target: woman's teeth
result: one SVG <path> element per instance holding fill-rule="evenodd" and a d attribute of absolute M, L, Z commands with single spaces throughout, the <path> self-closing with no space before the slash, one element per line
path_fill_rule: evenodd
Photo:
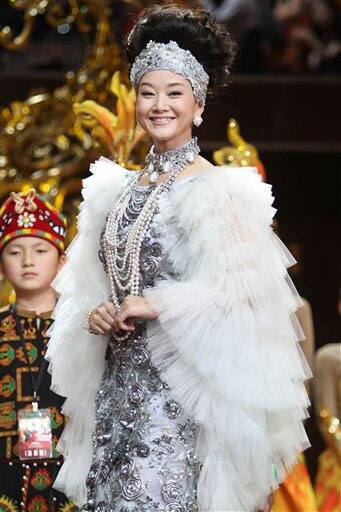
<path fill-rule="evenodd" d="M 157 125 L 162 126 L 169 124 L 169 123 L 174 119 L 170 117 L 158 118 L 155 117 L 151 118 L 152 122 Z"/>

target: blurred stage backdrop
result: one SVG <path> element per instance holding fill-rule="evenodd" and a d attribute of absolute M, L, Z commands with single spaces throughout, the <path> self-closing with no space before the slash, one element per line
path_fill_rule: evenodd
<path fill-rule="evenodd" d="M 201 6 L 214 10 L 219 20 L 228 25 L 240 48 L 231 78 L 231 85 L 218 103 L 206 107 L 203 124 L 197 132 L 204 155 L 219 165 L 256 165 L 265 180 L 273 185 L 276 201 L 278 232 L 298 261 L 291 274 L 300 293 L 312 305 L 317 347 L 340 340 L 337 306 L 339 285 L 339 240 L 340 226 L 338 214 L 341 156 L 340 98 L 341 86 L 340 0 L 248 0 L 222 1 L 204 0 L 175 3 L 192 7 Z M 129 168 L 140 169 L 150 142 L 134 121 L 135 94 L 129 83 L 122 42 L 141 9 L 156 2 L 131 0 L 0 0 L 0 203 L 12 191 L 22 191 L 34 187 L 68 216 L 68 242 L 76 234 L 76 217 L 80 199 L 81 180 L 88 175 L 89 163 L 102 154 Z M 316 454 L 322 446 L 313 426 L 314 449 L 307 459 L 313 476 L 316 468 Z M 0 304 L 13 299 L 9 285 L 2 281 Z"/>

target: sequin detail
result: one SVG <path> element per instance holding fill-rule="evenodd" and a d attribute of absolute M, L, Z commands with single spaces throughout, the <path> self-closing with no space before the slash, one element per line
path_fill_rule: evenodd
<path fill-rule="evenodd" d="M 105 373 L 96 398 L 96 424 L 93 438 L 94 456 L 87 480 L 88 497 L 87 510 L 110 512 L 196 512 L 196 486 L 200 465 L 195 450 L 197 427 L 185 414 L 180 404 L 174 400 L 166 383 L 162 381 L 151 361 L 144 323 L 140 321 L 134 333 L 128 340 L 120 342 L 110 339 L 107 347 Z M 165 227 L 157 210 L 143 243 L 140 258 L 140 268 L 142 288 L 154 286 L 157 281 L 173 274 L 166 255 Z M 133 184 L 131 190 L 131 197 L 120 226 L 120 242 L 124 249 L 125 233 L 138 214 L 152 187 L 143 188 Z M 100 257 L 106 271 L 105 259 L 101 251 Z"/>

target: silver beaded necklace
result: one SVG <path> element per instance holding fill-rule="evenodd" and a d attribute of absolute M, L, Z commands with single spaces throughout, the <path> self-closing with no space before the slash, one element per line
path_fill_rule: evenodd
<path fill-rule="evenodd" d="M 140 256 L 141 246 L 149 228 L 157 208 L 159 196 L 169 191 L 177 176 L 186 168 L 188 164 L 194 161 L 200 150 L 195 136 L 182 146 L 160 154 L 155 152 L 153 146 L 146 159 L 146 165 L 143 172 L 154 178 L 153 173 L 157 175 L 155 182 L 162 173 L 167 173 L 167 178 L 164 182 L 154 186 L 149 194 L 144 200 L 144 204 L 136 205 L 138 213 L 135 220 L 129 227 L 123 241 L 119 236 L 120 230 L 127 208 L 134 207 L 134 202 L 131 201 L 133 188 L 137 181 L 138 176 L 132 180 L 117 202 L 108 217 L 104 234 L 104 251 L 111 288 L 111 300 L 118 311 L 120 309 L 119 294 L 139 296 L 140 288 Z M 128 338 L 129 334 L 122 336 L 115 335 L 116 339 L 124 340 Z"/>
<path fill-rule="evenodd" d="M 183 168 L 182 165 L 192 163 L 200 151 L 197 141 L 197 137 L 194 137 L 183 145 L 171 150 L 161 153 L 156 153 L 153 145 L 146 158 L 146 165 L 143 173 L 148 175 L 150 183 L 156 183 L 158 180 L 161 174 L 169 174 L 181 166 L 180 173 Z"/>

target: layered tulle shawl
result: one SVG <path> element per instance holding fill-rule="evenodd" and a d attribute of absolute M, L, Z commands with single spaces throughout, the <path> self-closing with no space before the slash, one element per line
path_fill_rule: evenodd
<path fill-rule="evenodd" d="M 49 370 L 52 376 L 52 390 L 66 398 L 62 411 L 67 417 L 67 422 L 57 447 L 65 459 L 54 485 L 81 506 L 86 502 L 86 489 L 85 482 L 92 458 L 92 435 L 95 425 L 95 397 L 103 373 L 106 337 L 90 335 L 84 328 L 88 311 L 102 302 L 107 301 L 110 294 L 109 285 L 98 256 L 100 234 L 105 224 L 105 220 L 120 191 L 126 182 L 128 173 L 105 158 L 101 158 L 89 168 L 93 175 L 84 180 L 82 193 L 84 200 L 81 205 L 78 220 L 78 235 L 67 251 L 68 261 L 53 283 L 54 287 L 60 295 L 54 314 L 54 323 L 49 332 L 50 338 L 46 357 L 50 361 Z"/>
<path fill-rule="evenodd" d="M 302 382 L 308 373 L 297 344 L 301 332 L 293 314 L 300 302 L 285 271 L 293 259 L 272 232 L 270 224 L 274 212 L 270 187 L 262 183 L 254 170 L 214 168 L 194 179 L 173 187 L 172 191 L 160 201 L 159 210 L 167 228 L 168 257 L 178 278 L 174 280 L 163 280 L 153 289 L 146 291 L 146 295 L 161 312 L 158 321 L 150 323 L 148 331 L 152 356 L 175 395 L 200 426 L 198 448 L 203 465 L 198 486 L 199 512 L 252 511 L 279 482 L 294 462 L 296 454 L 308 445 L 302 424 L 308 402 Z M 47 355 L 52 373 L 53 390 L 66 397 L 64 412 L 69 419 L 58 446 L 66 459 L 56 481 L 57 487 L 80 505 L 86 502 L 86 477 L 92 458 L 91 438 L 95 423 L 95 396 L 103 373 L 106 338 L 89 334 L 83 329 L 87 311 L 107 299 L 110 294 L 109 284 L 98 257 L 99 237 L 107 216 L 130 174 L 104 158 L 90 168 L 94 175 L 84 181 L 83 200 L 79 220 L 79 234 L 68 252 L 69 261 L 54 283 L 60 295 Z"/>
<path fill-rule="evenodd" d="M 271 230 L 273 213 L 271 187 L 262 182 L 254 169 L 213 168 L 190 182 L 174 188 L 160 203 L 160 212 L 167 227 L 168 239 L 168 256 L 179 279 L 161 281 L 155 288 L 146 291 L 146 296 L 160 312 L 160 318 L 149 325 L 148 332 L 150 347 L 155 363 L 174 394 L 200 426 L 198 449 L 203 465 L 198 485 L 198 503 L 200 512 L 244 511 L 249 512 L 262 505 L 267 494 L 278 485 L 295 462 L 297 454 L 309 445 L 302 422 L 306 415 L 308 401 L 303 382 L 310 374 L 298 344 L 302 333 L 294 313 L 300 302 L 285 269 L 293 263 L 292 257 Z"/>

